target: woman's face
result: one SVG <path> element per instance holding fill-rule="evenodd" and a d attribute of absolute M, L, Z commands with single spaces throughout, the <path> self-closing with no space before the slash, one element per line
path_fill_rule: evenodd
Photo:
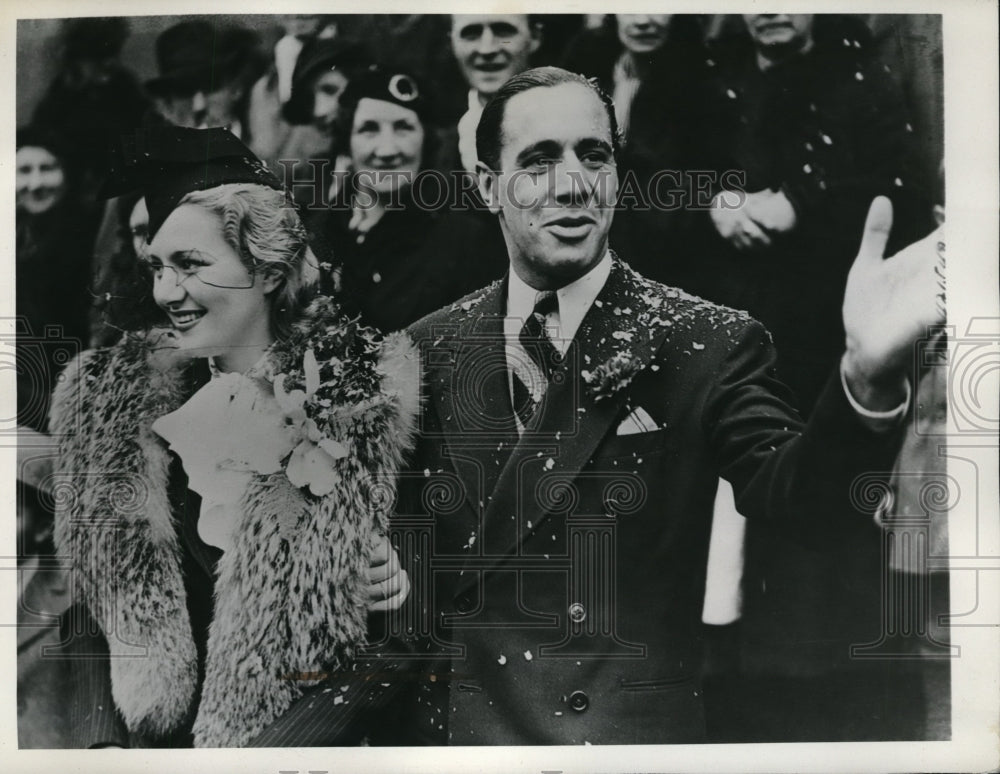
<path fill-rule="evenodd" d="M 344 90 L 348 84 L 348 78 L 336 68 L 320 74 L 316 79 L 313 85 L 313 122 L 319 129 L 328 134 L 331 132 L 340 114 L 340 99 Z"/>
<path fill-rule="evenodd" d="M 619 40 L 628 51 L 637 54 L 648 54 L 661 48 L 665 41 L 670 14 L 616 14 Z"/>
<path fill-rule="evenodd" d="M 167 314 L 173 325 L 177 346 L 198 356 L 218 356 L 222 367 L 228 370 L 244 371 L 255 363 L 271 341 L 268 294 L 275 289 L 277 282 L 265 273 L 250 274 L 237 252 L 225 240 L 220 219 L 207 209 L 193 204 L 184 204 L 175 209 L 167 218 L 148 247 L 146 259 L 153 271 L 153 299 Z"/>
<path fill-rule="evenodd" d="M 46 148 L 34 146 L 23 146 L 16 151 L 16 208 L 33 215 L 40 215 L 52 209 L 62 199 L 66 192 L 66 183 L 64 170 L 60 161 Z"/>
<path fill-rule="evenodd" d="M 351 160 L 361 186 L 379 193 L 386 193 L 409 185 L 422 165 L 422 154 L 425 132 L 418 116 L 414 111 L 391 102 L 364 97 L 359 102 L 355 111 L 350 142 Z"/>

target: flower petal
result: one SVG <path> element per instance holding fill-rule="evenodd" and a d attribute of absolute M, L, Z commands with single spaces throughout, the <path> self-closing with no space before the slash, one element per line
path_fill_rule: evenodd
<path fill-rule="evenodd" d="M 318 442 L 319 447 L 332 457 L 334 460 L 343 458 L 348 455 L 348 450 L 343 444 L 336 440 L 324 438 Z"/>
<path fill-rule="evenodd" d="M 304 440 L 292 453 L 286 471 L 289 481 L 295 486 L 299 487 L 308 486 L 313 495 L 323 496 L 331 492 L 339 477 L 333 457 L 314 443 Z"/>
<path fill-rule="evenodd" d="M 320 377 L 319 366 L 313 349 L 307 349 L 303 358 L 303 368 L 305 377 L 306 389 L 306 396 L 311 397 L 318 389 L 320 385 Z"/>

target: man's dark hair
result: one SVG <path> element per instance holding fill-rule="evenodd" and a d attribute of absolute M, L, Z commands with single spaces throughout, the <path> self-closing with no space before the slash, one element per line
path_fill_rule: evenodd
<path fill-rule="evenodd" d="M 535 88 L 549 88 L 569 83 L 582 85 L 592 91 L 604 105 L 609 120 L 613 152 L 617 158 L 620 147 L 619 131 L 612 99 L 594 81 L 582 75 L 556 67 L 549 66 L 531 69 L 514 76 L 501 86 L 485 106 L 476 131 L 476 147 L 479 160 L 494 171 L 499 171 L 502 140 L 502 127 L 506 104 L 512 97 Z"/>

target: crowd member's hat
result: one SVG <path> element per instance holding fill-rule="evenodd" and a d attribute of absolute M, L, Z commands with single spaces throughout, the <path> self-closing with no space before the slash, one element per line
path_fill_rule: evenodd
<path fill-rule="evenodd" d="M 16 150 L 25 147 L 40 147 L 48 150 L 57 157 L 65 160 L 69 153 L 69 139 L 64 132 L 53 127 L 42 125 L 30 125 L 16 129 Z"/>
<path fill-rule="evenodd" d="M 124 136 L 112 152 L 111 168 L 100 193 L 102 198 L 109 198 L 139 191 L 145 197 L 149 216 L 148 239 L 151 240 L 169 214 L 186 194 L 230 183 L 255 183 L 282 191 L 281 182 L 243 143 L 227 130 L 220 128 L 197 129 L 168 126 L 142 128 Z"/>
<path fill-rule="evenodd" d="M 314 79 L 323 73 L 333 70 L 340 70 L 349 82 L 372 62 L 371 52 L 363 43 L 342 38 L 315 38 L 308 41 L 303 47 L 298 57 L 293 71 L 291 96 L 283 108 L 283 116 L 290 124 L 309 124 L 312 120 L 313 91 L 312 86 Z"/>
<path fill-rule="evenodd" d="M 252 31 L 237 27 L 217 29 L 205 21 L 186 21 L 169 28 L 160 34 L 154 45 L 159 76 L 146 82 L 146 89 L 155 96 L 167 96 L 179 94 L 193 94 L 199 91 L 211 92 L 223 87 L 244 73 L 257 68 L 263 55 L 259 50 L 257 37 Z"/>
<path fill-rule="evenodd" d="M 428 98 L 419 82 L 413 74 L 401 69 L 386 68 L 378 65 L 372 65 L 362 72 L 349 83 L 342 98 L 342 105 L 346 113 L 352 113 L 360 100 L 366 98 L 391 102 L 415 111 L 422 122 L 426 121 L 429 104 Z"/>

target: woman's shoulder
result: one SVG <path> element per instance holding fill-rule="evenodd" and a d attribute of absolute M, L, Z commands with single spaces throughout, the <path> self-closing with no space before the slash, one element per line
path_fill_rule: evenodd
<path fill-rule="evenodd" d="M 181 378 L 192 361 L 189 357 L 183 357 L 171 340 L 171 333 L 163 328 L 126 333 L 119 342 L 110 346 L 88 349 L 69 359 L 57 379 L 50 410 L 50 425 L 55 433 L 81 416 L 97 413 L 100 407 L 120 408 L 134 397 L 148 398 L 150 393 L 172 394 L 182 389 Z"/>
<path fill-rule="evenodd" d="M 401 363 L 413 355 L 411 342 L 405 334 L 392 334 L 387 337 L 377 329 L 364 324 L 358 315 L 349 315 L 334 297 L 322 295 L 313 300 L 293 327 L 290 337 L 274 346 L 272 366 L 277 373 L 300 368 L 307 351 L 319 362 L 321 382 L 354 381 L 366 376 L 374 378 L 372 386 L 377 388 L 378 375 L 384 365 L 400 363 L 399 368 L 406 369 Z"/>

